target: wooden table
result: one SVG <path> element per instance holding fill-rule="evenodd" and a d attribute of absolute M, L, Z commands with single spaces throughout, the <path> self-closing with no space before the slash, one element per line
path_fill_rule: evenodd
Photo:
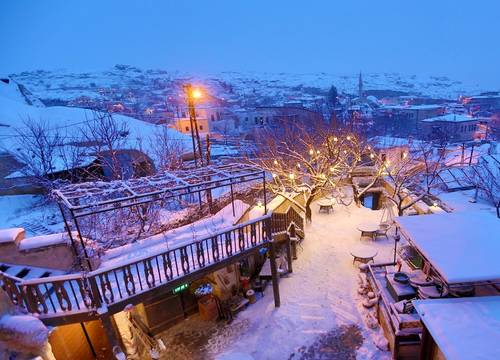
<path fill-rule="evenodd" d="M 318 200 L 319 209 L 318 213 L 324 212 L 328 214 L 331 212 L 333 212 L 333 209 L 334 201 L 329 199 L 324 199 L 319 201 Z"/>
<path fill-rule="evenodd" d="M 357 228 L 361 233 L 361 235 L 360 239 L 364 236 L 366 236 L 371 237 L 373 241 L 374 240 L 376 236 L 377 231 L 380 229 L 379 224 L 370 222 L 363 222 L 365 223 L 360 223 L 357 227 Z"/>
<path fill-rule="evenodd" d="M 353 256 L 353 265 L 357 261 L 365 264 L 371 261 L 374 262 L 374 257 L 379 253 L 374 249 L 366 246 L 362 247 L 361 246 L 352 250 L 350 254 Z"/>

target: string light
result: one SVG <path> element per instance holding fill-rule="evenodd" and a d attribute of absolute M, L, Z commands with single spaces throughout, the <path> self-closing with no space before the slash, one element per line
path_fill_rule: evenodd
<path fill-rule="evenodd" d="M 349 136 L 347 136 L 347 140 L 350 141 L 351 139 L 351 137 Z"/>
<path fill-rule="evenodd" d="M 314 150 L 312 149 L 310 149 L 309 152 L 310 155 L 313 155 L 314 154 Z"/>
<path fill-rule="evenodd" d="M 334 142 L 337 142 L 339 140 L 337 139 L 339 138 L 335 137 L 333 138 Z"/>
<path fill-rule="evenodd" d="M 299 163 L 297 163 L 297 167 L 300 168 L 301 168 L 301 164 Z"/>
<path fill-rule="evenodd" d="M 292 181 L 295 177 L 296 176 L 292 173 L 291 174 L 290 172 L 289 177 Z"/>
<path fill-rule="evenodd" d="M 320 154 L 320 150 L 317 150 L 316 153 L 319 154 Z"/>
<path fill-rule="evenodd" d="M 329 171 L 330 169 L 330 173 L 331 171 L 332 173 L 336 170 L 335 169 L 334 167 L 330 167 Z"/>
<path fill-rule="evenodd" d="M 372 159 L 376 156 L 372 153 L 370 155 L 371 160 Z"/>
<path fill-rule="evenodd" d="M 275 159 L 273 163 L 275 164 L 273 165 L 278 165 L 278 161 L 276 160 Z"/>
<path fill-rule="evenodd" d="M 275 178 L 278 176 L 274 173 L 272 173 L 272 177 Z"/>

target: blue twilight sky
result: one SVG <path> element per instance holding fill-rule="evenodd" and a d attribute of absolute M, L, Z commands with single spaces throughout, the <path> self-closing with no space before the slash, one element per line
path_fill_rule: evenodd
<path fill-rule="evenodd" d="M 346 73 L 365 72 L 398 72 L 406 74 L 445 75 L 470 83 L 496 88 L 500 87 L 500 0 L 417 0 L 413 1 L 397 0 L 302 0 L 225 0 L 127 1 L 87 0 L 73 1 L 0 0 L 0 74 L 37 69 L 104 70 L 118 63 L 171 70 L 184 70 L 200 74 L 222 71 L 316 72 Z"/>

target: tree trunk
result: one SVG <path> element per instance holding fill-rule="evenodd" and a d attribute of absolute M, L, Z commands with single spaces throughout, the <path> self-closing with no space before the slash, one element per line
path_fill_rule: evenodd
<path fill-rule="evenodd" d="M 314 196 L 312 195 L 306 200 L 305 207 L 305 218 L 307 223 L 311 223 L 312 221 L 312 214 L 311 205 L 314 198 Z"/>

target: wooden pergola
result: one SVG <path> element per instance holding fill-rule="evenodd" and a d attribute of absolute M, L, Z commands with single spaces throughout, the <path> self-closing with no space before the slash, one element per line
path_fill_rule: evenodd
<path fill-rule="evenodd" d="M 212 165 L 203 167 L 165 172 L 150 176 L 126 180 L 117 180 L 108 182 L 98 181 L 67 185 L 53 191 L 58 204 L 76 255 L 78 255 L 77 240 L 80 244 L 89 269 L 90 271 L 92 268 L 79 221 L 82 218 L 102 213 L 135 207 L 137 209 L 152 203 L 173 201 L 183 198 L 197 196 L 200 207 L 202 207 L 204 194 L 207 200 L 211 201 L 212 191 L 216 189 L 229 188 L 233 210 L 233 215 L 235 214 L 234 201 L 234 186 L 251 182 L 262 181 L 264 192 L 264 210 L 267 214 L 266 173 L 253 165 L 238 164 Z"/>

